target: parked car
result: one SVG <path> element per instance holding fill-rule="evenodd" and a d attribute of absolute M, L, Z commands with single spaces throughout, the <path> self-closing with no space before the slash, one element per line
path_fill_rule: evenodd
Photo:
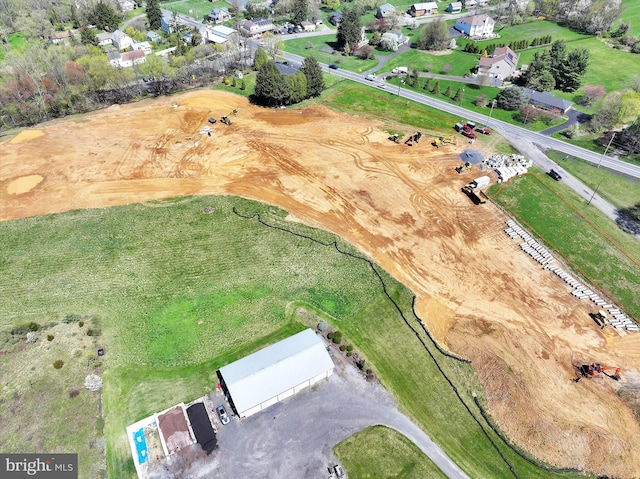
<path fill-rule="evenodd" d="M 345 476 L 345 473 L 343 469 L 340 465 L 335 465 L 334 468 L 335 475 L 337 478 L 341 478 Z"/>
<path fill-rule="evenodd" d="M 555 171 L 556 170 L 551 169 L 548 173 L 548 175 L 552 178 L 557 181 L 560 181 L 562 178 L 560 174 Z"/>
<path fill-rule="evenodd" d="M 373 81 L 376 79 L 376 75 L 374 74 L 369 74 L 365 76 L 366 80 Z"/>
<path fill-rule="evenodd" d="M 479 127 L 475 129 L 475 131 L 485 135 L 491 135 L 492 133 L 492 131 L 487 127 Z"/>
<path fill-rule="evenodd" d="M 386 89 L 386 84 L 384 83 L 380 83 L 376 86 L 381 89 Z"/>
<path fill-rule="evenodd" d="M 208 122 L 212 124 L 215 124 L 217 120 L 215 118 L 211 117 L 209 119 L 208 117 Z"/>
<path fill-rule="evenodd" d="M 330 64 L 329 67 L 330 69 L 337 70 L 338 68 L 339 67 L 335 64 Z"/>
<path fill-rule="evenodd" d="M 221 405 L 216 408 L 216 411 L 219 417 L 222 424 L 225 425 L 229 423 L 230 419 L 228 415 L 224 406 L 222 405 Z"/>

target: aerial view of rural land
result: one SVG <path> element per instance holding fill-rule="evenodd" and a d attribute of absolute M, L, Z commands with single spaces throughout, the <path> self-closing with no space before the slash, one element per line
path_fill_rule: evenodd
<path fill-rule="evenodd" d="M 412 3 L 387 0 L 0 0 L 0 479 L 640 479 L 640 0 L 471 0 Z"/>

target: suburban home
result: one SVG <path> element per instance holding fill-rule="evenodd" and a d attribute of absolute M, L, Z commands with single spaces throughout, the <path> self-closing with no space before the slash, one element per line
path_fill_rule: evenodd
<path fill-rule="evenodd" d="M 161 24 L 161 28 L 165 33 L 170 34 L 174 32 L 174 26 L 175 22 L 173 12 L 166 10 L 162 10 Z"/>
<path fill-rule="evenodd" d="M 111 33 L 107 32 L 101 32 L 103 33 L 96 34 L 96 39 L 98 43 L 99 46 L 111 45 L 112 44 Z"/>
<path fill-rule="evenodd" d="M 146 56 L 152 53 L 152 50 L 149 42 L 145 41 L 143 42 L 135 43 L 134 42 L 132 46 L 132 50 L 136 51 L 140 50 L 144 52 Z"/>
<path fill-rule="evenodd" d="M 478 66 L 478 75 L 485 75 L 503 80 L 511 77 L 516 70 L 519 56 L 508 47 L 500 47 L 495 49 L 494 54 L 490 57 L 481 57 Z"/>
<path fill-rule="evenodd" d="M 312 22 L 306 20 L 301 22 L 301 26 L 304 32 L 314 32 L 316 29 L 316 24 Z"/>
<path fill-rule="evenodd" d="M 468 9 L 473 7 L 477 6 L 478 3 L 477 0 L 463 0 L 464 8 Z"/>
<path fill-rule="evenodd" d="M 161 38 L 159 34 L 153 31 L 149 31 L 146 36 L 147 39 L 151 42 L 155 42 L 160 40 Z"/>
<path fill-rule="evenodd" d="M 134 42 L 130 37 L 120 30 L 115 30 L 111 35 L 111 39 L 114 46 L 120 50 L 124 50 L 131 47 Z"/>
<path fill-rule="evenodd" d="M 54 44 L 67 43 L 69 39 L 70 35 L 70 31 L 65 31 L 63 32 L 57 32 L 52 35 L 51 34 L 50 40 L 52 44 Z"/>
<path fill-rule="evenodd" d="M 493 36 L 495 22 L 489 15 L 481 14 L 477 15 L 459 18 L 456 22 L 455 29 L 462 33 L 467 35 L 470 37 L 489 37 Z"/>
<path fill-rule="evenodd" d="M 208 19 L 212 22 L 216 24 L 225 22 L 231 19 L 232 17 L 231 13 L 229 12 L 227 8 L 223 7 L 217 7 L 212 9 L 211 13 L 208 15 Z"/>
<path fill-rule="evenodd" d="M 132 0 L 116 0 L 116 2 L 120 11 L 124 13 L 135 9 L 137 6 L 136 2 Z"/>
<path fill-rule="evenodd" d="M 135 51 L 125 52 L 120 55 L 120 64 L 119 66 L 124 68 L 139 64 L 145 62 L 146 56 L 143 50 L 137 50 Z"/>
<path fill-rule="evenodd" d="M 328 16 L 328 20 L 333 26 L 338 26 L 342 19 L 342 13 L 340 12 L 333 12 Z"/>
<path fill-rule="evenodd" d="M 229 27 L 222 25 L 218 25 L 211 27 L 207 28 L 206 41 L 218 44 L 221 44 L 238 37 L 239 35 L 238 31 Z"/>
<path fill-rule="evenodd" d="M 274 24 L 271 20 L 260 17 L 252 20 L 242 20 L 236 24 L 236 28 L 243 36 L 251 38 L 258 38 L 264 33 L 268 31 L 272 31 L 276 30 L 276 26 Z"/>
<path fill-rule="evenodd" d="M 107 56 L 109 63 L 112 67 L 116 67 L 116 68 L 120 66 L 120 59 L 121 55 L 120 52 L 112 51 L 114 52 L 109 52 L 108 51 Z"/>
<path fill-rule="evenodd" d="M 453 2 L 449 4 L 445 10 L 446 11 L 450 13 L 459 13 L 463 10 L 462 9 L 463 6 L 461 2 Z"/>
<path fill-rule="evenodd" d="M 573 103 L 569 101 L 557 97 L 551 93 L 547 92 L 539 92 L 528 88 L 524 88 L 525 93 L 529 96 L 529 104 L 537 107 L 549 110 L 557 109 L 564 114 L 572 107 Z"/>
<path fill-rule="evenodd" d="M 391 13 L 396 11 L 396 8 L 392 5 L 388 3 L 386 3 L 378 7 L 378 8 L 375 15 L 376 18 L 380 19 L 384 18 Z"/>
<path fill-rule="evenodd" d="M 394 36 L 393 40 L 395 41 L 396 45 L 396 47 L 400 47 L 404 44 L 409 42 L 409 37 L 402 34 L 403 33 L 399 30 L 397 31 L 392 31 L 384 33 L 383 36 Z"/>
<path fill-rule="evenodd" d="M 433 2 L 429 2 L 427 3 L 419 3 L 411 5 L 408 11 L 409 14 L 414 17 L 421 16 L 428 14 L 438 14 L 438 8 L 437 3 Z"/>

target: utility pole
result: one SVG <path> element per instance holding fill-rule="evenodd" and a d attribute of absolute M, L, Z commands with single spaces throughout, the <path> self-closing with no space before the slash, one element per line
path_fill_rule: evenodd
<path fill-rule="evenodd" d="M 613 133 L 609 142 L 608 143 L 606 148 L 597 166 L 599 168 L 608 151 L 609 148 L 616 134 L 617 133 Z"/>
<path fill-rule="evenodd" d="M 587 204 L 587 206 L 589 206 L 598 190 L 602 182 L 602 179 L 601 179 L 593 193 L 590 198 Z"/>

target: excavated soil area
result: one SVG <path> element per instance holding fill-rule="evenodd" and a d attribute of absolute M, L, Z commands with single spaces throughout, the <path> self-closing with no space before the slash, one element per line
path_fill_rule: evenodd
<path fill-rule="evenodd" d="M 202 90 L 170 99 L 160 98 L 59 121 L 35 130 L 28 130 L 0 145 L 0 220 L 6 220 L 83 208 L 94 208 L 194 194 L 232 194 L 271 203 L 291 212 L 292 219 L 340 234 L 417 294 L 417 309 L 440 342 L 457 353 L 473 360 L 487 395 L 489 411 L 507 435 L 536 456 L 557 466 L 583 468 L 617 477 L 637 477 L 640 473 L 640 426 L 631 409 L 621 399 L 640 382 L 640 335 L 598 329 L 588 315 L 593 308 L 571 296 L 565 283 L 530 259 L 503 231 L 506 216 L 491 203 L 474 207 L 459 188 L 479 174 L 477 170 L 458 175 L 453 171 L 465 146 L 432 147 L 426 139 L 412 147 L 388 141 L 382 123 L 336 112 L 318 105 L 301 110 L 272 110 L 251 106 L 242 96 Z M 573 382 L 575 361 L 597 361 L 624 367 L 621 382 L 594 380 Z M 239 110 L 231 125 L 213 124 L 211 135 L 201 133 L 208 117 L 228 114 L 234 107 Z"/>

